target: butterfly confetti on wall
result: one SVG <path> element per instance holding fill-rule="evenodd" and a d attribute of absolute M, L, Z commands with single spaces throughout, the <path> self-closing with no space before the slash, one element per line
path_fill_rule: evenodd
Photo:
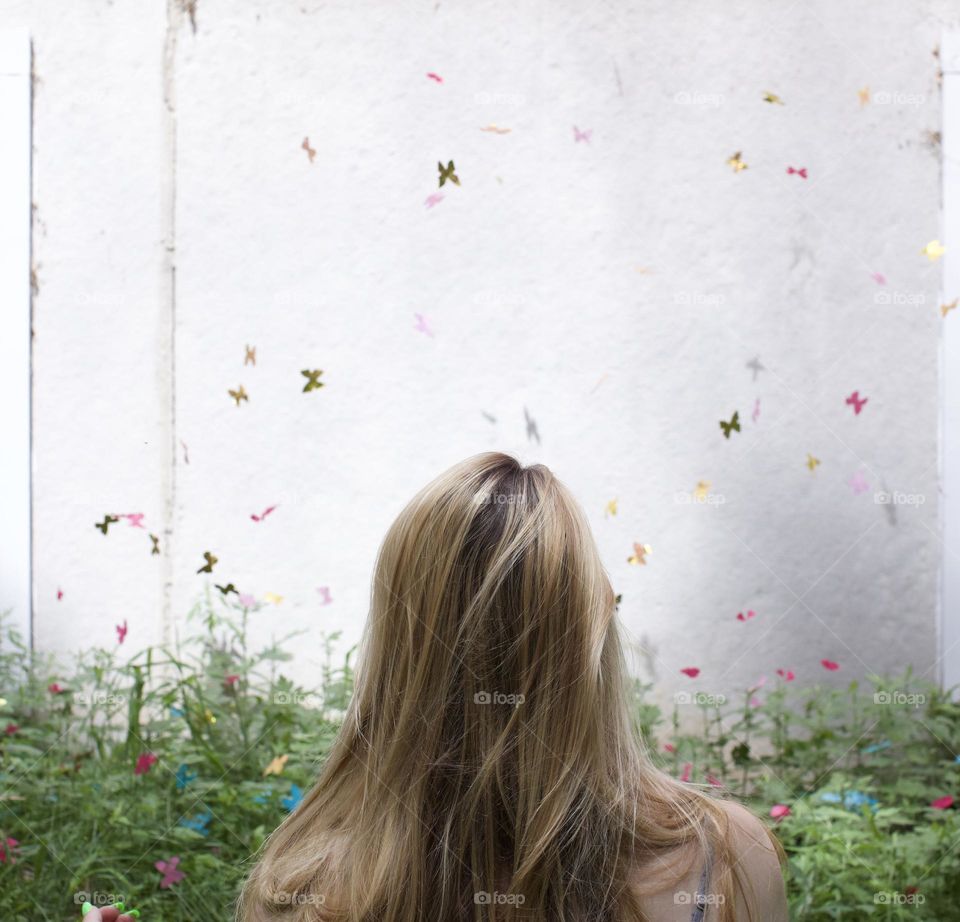
<path fill-rule="evenodd" d="M 927 243 L 925 247 L 920 251 L 932 262 L 938 260 L 946 252 L 945 248 L 937 238 Z"/>
<path fill-rule="evenodd" d="M 447 181 L 460 186 L 460 180 L 455 171 L 454 161 L 450 160 L 446 168 L 438 160 L 439 182 L 439 187 L 443 187 Z"/>
<path fill-rule="evenodd" d="M 255 522 L 261 522 L 269 515 L 278 508 L 278 505 L 271 505 L 264 510 L 260 515 L 255 514 L 251 514 L 250 518 Z"/>
<path fill-rule="evenodd" d="M 414 326 L 415 331 L 422 333 L 430 337 L 434 337 L 434 334 L 423 315 L 419 313 L 414 313 L 414 317 L 416 318 L 416 322 Z"/>
<path fill-rule="evenodd" d="M 149 537 L 152 544 L 151 551 L 151 555 L 160 555 L 159 541 L 159 537 L 153 534 L 149 534 Z"/>
<path fill-rule="evenodd" d="M 323 372 L 322 370 L 306 370 L 301 370 L 301 375 L 307 378 L 307 382 L 302 389 L 303 394 L 315 390 L 317 390 L 325 386 L 324 382 L 318 381 Z"/>
<path fill-rule="evenodd" d="M 757 398 L 751 415 L 752 420 L 755 424 L 759 418 L 760 412 L 760 398 Z"/>
<path fill-rule="evenodd" d="M 589 143 L 591 139 L 593 130 L 589 129 L 581 131 L 576 125 L 573 126 L 574 138 L 575 143 L 585 142 Z"/>
<path fill-rule="evenodd" d="M 697 667 L 685 667 L 679 671 L 690 678 L 695 678 L 699 676 L 701 670 Z"/>
<path fill-rule="evenodd" d="M 869 398 L 860 398 L 858 390 L 855 390 L 850 396 L 846 398 L 845 403 L 853 407 L 855 415 L 859 415 L 866 404 Z"/>
<path fill-rule="evenodd" d="M 870 103 L 871 97 L 871 92 L 869 86 L 865 86 L 858 90 L 858 97 L 861 107 Z"/>
<path fill-rule="evenodd" d="M 203 556 L 206 563 L 195 572 L 199 573 L 212 573 L 214 565 L 218 562 L 218 558 L 208 551 L 205 551 Z"/>
<path fill-rule="evenodd" d="M 190 461 L 189 460 L 188 445 L 182 440 L 180 440 L 180 444 L 183 449 L 184 455 L 184 463 L 189 465 Z"/>
<path fill-rule="evenodd" d="M 443 78 L 437 74 L 432 72 L 427 72 L 426 77 L 438 83 L 443 83 Z"/>
<path fill-rule="evenodd" d="M 128 524 L 132 527 L 143 528 L 143 520 L 146 514 L 140 513 L 134 514 L 119 514 L 117 518 L 128 519 Z"/>
<path fill-rule="evenodd" d="M 430 209 L 444 200 L 445 196 L 441 193 L 433 193 L 426 197 L 424 204 L 426 208 Z"/>
<path fill-rule="evenodd" d="M 822 659 L 821 664 L 826 670 L 831 671 L 837 671 L 840 667 L 838 663 L 834 661 L 827 659 Z"/>
<path fill-rule="evenodd" d="M 161 873 L 162 877 L 160 884 L 161 889 L 167 889 L 180 882 L 185 878 L 185 873 L 177 869 L 180 862 L 180 856 L 174 856 L 166 860 L 162 860 L 155 862 L 154 867 Z"/>
<path fill-rule="evenodd" d="M 725 438 L 728 439 L 733 431 L 740 432 L 741 430 L 739 419 L 738 411 L 734 411 L 730 421 L 728 422 L 720 419 L 719 424 Z"/>
<path fill-rule="evenodd" d="M 495 133 L 499 135 L 510 133 L 512 129 L 508 128 L 501 128 L 493 124 L 480 128 L 480 131 L 491 133 Z"/>
<path fill-rule="evenodd" d="M 756 614 L 754 610 L 749 610 L 745 613 L 741 612 L 736 615 L 737 621 L 744 622 L 754 618 Z"/>
<path fill-rule="evenodd" d="M 289 758 L 288 754 L 284 754 L 273 758 L 269 764 L 263 769 L 263 776 L 266 777 L 273 774 L 281 775 Z"/>
<path fill-rule="evenodd" d="M 816 469 L 821 463 L 819 459 L 808 453 L 807 458 L 806 464 L 811 472 L 815 471 Z"/>
<path fill-rule="evenodd" d="M 103 523 L 95 523 L 95 528 L 99 529 L 106 536 L 108 533 L 109 526 L 118 522 L 119 518 L 113 515 L 105 514 Z"/>
<path fill-rule="evenodd" d="M 244 367 L 248 364 L 256 365 L 256 346 L 245 345 Z"/>
<path fill-rule="evenodd" d="M 752 381 L 756 381 L 760 372 L 766 370 L 764 365 L 759 361 L 759 356 L 754 356 L 745 366 L 752 371 L 753 375 Z"/>
<path fill-rule="evenodd" d="M 791 166 L 787 166 L 786 171 L 787 175 L 796 175 L 800 178 L 807 179 L 807 170 L 805 167 L 801 168 L 795 168 Z"/>
<path fill-rule="evenodd" d="M 617 498 L 613 498 L 606 503 L 605 510 L 605 517 L 617 515 Z"/>
<path fill-rule="evenodd" d="M 249 397 L 242 384 L 236 390 L 228 389 L 228 393 L 231 398 L 235 400 L 237 408 L 240 406 L 241 401 L 245 401 L 249 402 Z"/>
<path fill-rule="evenodd" d="M 878 272 L 873 272 L 870 277 L 879 285 L 884 286 L 888 283 L 887 282 L 886 278 L 882 273 Z"/>
<path fill-rule="evenodd" d="M 481 409 L 481 414 L 492 424 L 496 424 L 496 417 L 489 413 Z"/>
<path fill-rule="evenodd" d="M 777 669 L 776 671 L 778 676 L 789 682 L 795 680 L 795 673 L 791 670 Z"/>
<path fill-rule="evenodd" d="M 742 159 L 742 151 L 737 151 L 732 156 L 727 159 L 726 163 L 736 174 L 748 168 L 748 166 Z"/>
<path fill-rule="evenodd" d="M 526 407 L 524 407 L 524 414 L 526 429 L 526 434 L 529 441 L 535 440 L 539 446 L 541 440 L 536 421 L 531 417 Z"/>
<path fill-rule="evenodd" d="M 333 600 L 329 586 L 321 586 L 316 588 L 321 597 L 320 602 L 321 606 L 325 606 L 332 603 Z"/>
<path fill-rule="evenodd" d="M 959 297 L 948 303 L 942 304 L 940 307 L 941 315 L 944 319 L 950 311 L 957 309 L 958 303 L 960 301 L 960 297 Z"/>
<path fill-rule="evenodd" d="M 709 481 L 699 480 L 693 492 L 694 497 L 699 501 L 702 502 L 706 499 L 711 485 Z"/>
<path fill-rule="evenodd" d="M 785 104 L 781 98 L 776 94 L 769 92 L 765 92 L 763 96 L 763 101 L 771 104 L 775 104 L 783 106 Z"/>
<path fill-rule="evenodd" d="M 58 587 L 56 595 L 58 601 L 62 600 L 64 594 L 62 590 Z"/>
<path fill-rule="evenodd" d="M 311 147 L 308 136 L 304 138 L 300 147 L 307 153 L 310 163 L 313 163 L 316 155 L 316 150 Z"/>
<path fill-rule="evenodd" d="M 224 597 L 232 593 L 235 594 L 240 595 L 234 584 L 231 582 L 224 586 L 219 584 L 215 584 L 215 587 Z"/>
<path fill-rule="evenodd" d="M 128 632 L 128 626 L 126 618 L 122 624 L 114 625 L 118 636 L 118 644 L 122 645 Z"/>
<path fill-rule="evenodd" d="M 855 495 L 859 495 L 869 489 L 869 485 L 865 478 L 863 471 L 858 470 L 850 480 L 850 485 Z"/>
<path fill-rule="evenodd" d="M 628 564 L 635 565 L 647 565 L 646 557 L 652 553 L 652 547 L 648 544 L 635 543 L 633 545 L 633 554 L 627 558 Z"/>
<path fill-rule="evenodd" d="M 269 603 L 279 606 L 283 601 L 284 597 L 276 593 L 270 592 L 266 592 L 264 595 L 264 600 Z"/>

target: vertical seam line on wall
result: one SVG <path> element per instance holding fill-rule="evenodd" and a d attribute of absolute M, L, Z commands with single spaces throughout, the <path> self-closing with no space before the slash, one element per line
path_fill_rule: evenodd
<path fill-rule="evenodd" d="M 28 139 L 29 201 L 28 262 L 26 269 L 29 274 L 28 364 L 29 368 L 28 445 L 28 539 L 29 543 L 28 556 L 28 581 L 30 605 L 28 615 L 28 628 L 29 647 L 32 652 L 36 647 L 36 625 L 37 591 L 35 575 L 36 571 L 34 497 L 34 390 L 34 324 L 35 316 L 34 259 L 34 235 L 36 228 L 34 217 L 34 203 L 35 199 L 33 157 L 35 105 L 34 85 L 35 79 L 35 59 L 32 38 L 29 47 L 30 60 L 28 85 L 29 101 Z"/>

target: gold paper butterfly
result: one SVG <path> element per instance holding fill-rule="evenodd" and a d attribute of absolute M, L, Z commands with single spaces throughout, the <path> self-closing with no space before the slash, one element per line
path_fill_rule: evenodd
<path fill-rule="evenodd" d="M 303 388 L 303 392 L 309 392 L 320 388 L 324 386 L 323 382 L 319 381 L 319 376 L 323 374 L 322 370 L 302 370 L 301 375 L 309 379 Z"/>
<path fill-rule="evenodd" d="M 634 554 L 627 559 L 627 563 L 634 565 L 646 565 L 646 556 L 652 553 L 652 547 L 648 544 L 633 543 Z"/>
<path fill-rule="evenodd" d="M 748 165 L 741 159 L 741 151 L 737 151 L 726 161 L 727 165 L 731 167 L 736 173 L 748 168 Z"/>
<path fill-rule="evenodd" d="M 104 535 L 108 534 L 109 525 L 119 522 L 119 518 L 113 515 L 105 514 L 103 523 L 95 523 L 95 528 L 99 529 Z"/>
<path fill-rule="evenodd" d="M 196 571 L 198 573 L 212 573 L 214 565 L 218 562 L 218 558 L 208 551 L 205 551 L 203 555 L 206 562 L 203 566 Z"/>
<path fill-rule="evenodd" d="M 608 515 L 617 516 L 617 500 L 618 499 L 614 498 L 607 503 L 605 509 L 605 516 Z"/>
<path fill-rule="evenodd" d="M 502 134 L 510 133 L 511 129 L 507 128 L 500 128 L 494 124 L 492 124 L 487 126 L 480 129 L 481 131 Z"/>
<path fill-rule="evenodd" d="M 161 553 L 159 547 L 159 537 L 153 534 L 149 534 L 149 537 L 152 543 L 151 555 L 158 555 Z"/>
<path fill-rule="evenodd" d="M 710 482 L 704 481 L 699 481 L 694 491 L 694 496 L 701 501 L 706 499 L 710 486 Z"/>
<path fill-rule="evenodd" d="M 766 92 L 763 97 L 764 101 L 768 103 L 775 104 L 784 105 L 784 103 L 780 97 L 776 94 L 768 92 Z"/>
<path fill-rule="evenodd" d="M 443 187 L 447 180 L 459 186 L 460 182 L 459 178 L 456 176 L 454 163 L 451 159 L 446 168 L 438 161 L 439 179 L 439 187 Z"/>
<path fill-rule="evenodd" d="M 283 754 L 283 755 L 273 758 L 263 771 L 263 776 L 266 777 L 272 774 L 281 774 L 289 758 L 288 754 Z"/>
<path fill-rule="evenodd" d="M 245 352 L 244 365 L 251 364 L 256 365 L 256 347 L 251 347 L 247 344 L 245 347 Z"/>
<path fill-rule="evenodd" d="M 866 86 L 858 90 L 858 94 L 860 105 L 864 106 L 870 103 L 870 88 Z"/>
<path fill-rule="evenodd" d="M 215 588 L 220 591 L 222 595 L 226 596 L 231 593 L 240 594 L 232 582 L 229 582 L 226 586 L 222 586 L 218 584 L 215 584 Z"/>
<path fill-rule="evenodd" d="M 264 600 L 273 604 L 278 605 L 282 603 L 284 597 L 275 593 L 271 592 L 264 593 Z"/>
<path fill-rule="evenodd" d="M 729 439 L 732 431 L 741 432 L 738 411 L 735 411 L 730 421 L 726 422 L 722 420 L 719 421 L 719 425 L 723 432 L 725 438 Z"/>
<path fill-rule="evenodd" d="M 245 401 L 249 402 L 249 398 L 243 386 L 241 384 L 236 390 L 228 389 L 228 395 L 236 401 L 236 407 L 240 406 L 241 401 Z"/>
<path fill-rule="evenodd" d="M 208 723 L 213 724 L 217 723 L 217 719 L 213 713 L 208 707 L 205 710 L 204 716 Z"/>
<path fill-rule="evenodd" d="M 956 298 L 951 302 L 941 305 L 941 311 L 942 317 L 946 317 L 949 311 L 956 309 L 960 300 L 960 298 Z"/>
<path fill-rule="evenodd" d="M 815 471 L 816 467 L 820 465 L 821 461 L 808 452 L 807 459 L 807 465 L 810 471 Z"/>
<path fill-rule="evenodd" d="M 938 239 L 934 239 L 927 244 L 921 251 L 932 262 L 940 258 L 945 252 L 945 248 Z"/>

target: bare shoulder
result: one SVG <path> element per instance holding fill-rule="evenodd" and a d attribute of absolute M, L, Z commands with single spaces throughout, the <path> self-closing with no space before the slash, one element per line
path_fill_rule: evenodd
<path fill-rule="evenodd" d="M 735 916 L 737 922 L 745 922 L 750 918 L 759 922 L 788 922 L 788 913 L 784 882 L 779 853 L 762 821 L 749 810 L 736 802 L 722 800 L 719 805 L 727 819 L 729 840 L 733 860 L 746 886 L 743 892 L 736 892 L 737 906 Z M 752 911 L 752 915 L 748 914 L 748 906 Z"/>

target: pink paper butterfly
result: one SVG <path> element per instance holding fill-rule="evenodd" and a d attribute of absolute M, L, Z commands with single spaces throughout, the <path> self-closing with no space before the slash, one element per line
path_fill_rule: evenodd
<path fill-rule="evenodd" d="M 144 527 L 142 523 L 145 516 L 144 512 L 134 514 L 122 514 L 117 517 L 128 519 L 130 525 L 133 527 L 143 528 Z"/>
<path fill-rule="evenodd" d="M 793 681 L 795 678 L 795 673 L 791 670 L 777 669 L 776 673 L 786 681 Z"/>
<path fill-rule="evenodd" d="M 327 605 L 333 602 L 329 586 L 316 587 L 321 596 L 321 605 Z"/>
<path fill-rule="evenodd" d="M 858 416 L 869 399 L 865 397 L 860 399 L 858 390 L 856 390 L 845 400 L 846 404 L 853 406 L 855 414 Z"/>
<path fill-rule="evenodd" d="M 700 673 L 700 669 L 696 667 L 687 667 L 679 670 L 684 674 L 691 678 L 696 678 Z"/>
<path fill-rule="evenodd" d="M 152 766 L 157 763 L 158 757 L 151 752 L 146 752 L 138 756 L 134 771 L 135 775 L 140 775 L 148 773 Z"/>
<path fill-rule="evenodd" d="M 256 522 L 261 522 L 271 513 L 279 506 L 273 505 L 266 508 L 259 516 L 255 514 L 251 514 L 250 518 Z"/>
<path fill-rule="evenodd" d="M 880 272 L 876 272 L 871 274 L 871 278 L 879 285 L 886 285 L 886 279 L 884 275 Z"/>
<path fill-rule="evenodd" d="M 684 766 L 682 773 L 680 777 L 681 782 L 685 783 L 689 782 L 691 777 L 692 771 L 692 763 L 688 762 Z"/>
<path fill-rule="evenodd" d="M 862 471 L 858 470 L 850 480 L 850 485 L 855 495 L 857 495 L 869 489 L 869 485 Z"/>
<path fill-rule="evenodd" d="M 441 193 L 433 193 L 426 198 L 424 204 L 429 209 L 438 204 L 444 199 L 444 195 Z"/>
<path fill-rule="evenodd" d="M 821 659 L 821 665 L 829 671 L 837 671 L 840 667 L 838 663 L 827 659 Z"/>
<path fill-rule="evenodd" d="M 118 637 L 118 644 L 122 644 L 124 642 L 126 635 L 128 631 L 127 620 L 125 619 L 122 625 L 115 625 Z"/>
<path fill-rule="evenodd" d="M 736 615 L 738 621 L 744 622 L 755 617 L 756 612 L 752 610 L 748 610 L 745 615 L 742 611 Z"/>
<path fill-rule="evenodd" d="M 156 862 L 154 866 L 162 875 L 160 887 L 166 889 L 183 880 L 185 876 L 184 872 L 180 871 L 177 867 L 180 861 L 180 856 L 174 856 L 166 861 L 161 860 Z"/>
<path fill-rule="evenodd" d="M 575 144 L 581 141 L 589 142 L 592 135 L 592 129 L 581 131 L 575 126 L 573 126 Z"/>
<path fill-rule="evenodd" d="M 443 81 L 442 77 L 433 72 L 429 72 L 426 74 L 427 78 L 431 79 L 438 83 L 442 83 Z"/>
<path fill-rule="evenodd" d="M 800 178 L 807 179 L 807 172 L 806 168 L 802 168 L 796 169 L 791 166 L 788 166 L 786 171 L 788 175 L 795 174 L 799 176 Z"/>
<path fill-rule="evenodd" d="M 433 332 L 429 327 L 427 322 L 423 315 L 419 313 L 415 313 L 416 323 L 414 327 L 415 331 L 423 333 L 433 338 Z"/>

